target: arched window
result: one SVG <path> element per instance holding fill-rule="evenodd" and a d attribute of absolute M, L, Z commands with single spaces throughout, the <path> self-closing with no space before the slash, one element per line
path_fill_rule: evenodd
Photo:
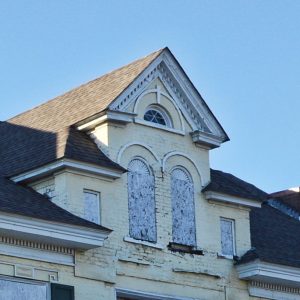
<path fill-rule="evenodd" d="M 179 244 L 191 246 L 196 246 L 195 214 L 194 201 L 194 187 L 192 179 L 188 171 L 181 167 L 175 167 L 171 173 L 171 190 L 172 212 L 172 218 L 173 224 L 172 228 L 173 242 Z"/>
<path fill-rule="evenodd" d="M 152 105 L 148 107 L 144 115 L 144 120 L 147 121 L 155 123 L 163 126 L 172 127 L 172 123 L 171 119 L 166 111 L 165 111 L 160 107 Z"/>
<path fill-rule="evenodd" d="M 129 219 L 129 233 L 132 238 L 152 242 L 156 242 L 156 228 L 155 205 L 155 200 L 154 177 L 149 167 L 143 159 L 139 158 L 135 158 L 128 164 L 128 185 Z"/>

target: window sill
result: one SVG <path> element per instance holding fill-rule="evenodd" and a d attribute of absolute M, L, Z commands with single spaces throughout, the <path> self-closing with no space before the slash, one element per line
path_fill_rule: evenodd
<path fill-rule="evenodd" d="M 204 255 L 203 250 L 195 246 L 191 246 L 179 244 L 172 242 L 170 242 L 168 246 L 168 249 L 173 252 L 187 253 L 190 254 L 200 255 Z"/>
<path fill-rule="evenodd" d="M 236 255 L 227 255 L 220 253 L 218 253 L 217 256 L 218 258 L 223 259 L 235 260 L 237 257 Z"/>
<path fill-rule="evenodd" d="M 181 135 L 185 135 L 185 132 L 182 130 L 180 130 L 173 128 L 158 124 L 152 122 L 146 121 L 142 119 L 135 118 L 134 121 L 134 122 L 138 124 L 155 128 L 160 129 L 173 133 Z"/>
<path fill-rule="evenodd" d="M 137 244 L 138 244 L 150 247 L 161 250 L 164 248 L 163 246 L 157 243 L 153 243 L 141 240 L 139 240 L 126 236 L 122 239 L 126 242 Z"/>

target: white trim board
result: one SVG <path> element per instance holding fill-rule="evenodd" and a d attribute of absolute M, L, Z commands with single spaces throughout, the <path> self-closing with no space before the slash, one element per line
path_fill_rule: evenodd
<path fill-rule="evenodd" d="M 102 246 L 104 241 L 108 237 L 109 232 L 72 225 L 52 222 L 26 217 L 19 215 L 0 213 L 0 231 L 1 235 L 22 239 L 63 246 L 66 247 L 78 249 L 90 249 Z"/>
<path fill-rule="evenodd" d="M 263 281 L 264 282 L 285 285 L 292 287 L 300 287 L 300 268 L 296 268 L 287 266 L 280 265 L 263 262 L 258 259 L 250 263 L 245 264 L 237 265 L 236 270 L 237 268 L 238 275 L 240 279 L 247 280 Z"/>
<path fill-rule="evenodd" d="M 206 200 L 224 203 L 228 203 L 241 206 L 250 207 L 256 207 L 260 208 L 261 207 L 261 203 L 257 200 L 255 200 L 239 197 L 228 195 L 216 192 L 210 191 L 206 191 L 208 192 L 204 192 Z"/>
<path fill-rule="evenodd" d="M 48 262 L 65 265 L 74 266 L 74 259 L 73 255 L 69 254 L 58 253 L 41 249 L 28 248 L 24 247 L 6 244 L 0 243 L 0 254 L 8 256 L 23 258 L 33 260 Z"/>
<path fill-rule="evenodd" d="M 10 178 L 13 182 L 23 182 L 21 181 L 36 179 L 47 175 L 64 168 L 81 171 L 101 176 L 107 178 L 111 179 L 115 179 L 120 178 L 124 171 L 118 171 L 90 164 L 72 160 L 68 159 L 60 159 L 56 161 L 30 171 L 19 174 Z"/>

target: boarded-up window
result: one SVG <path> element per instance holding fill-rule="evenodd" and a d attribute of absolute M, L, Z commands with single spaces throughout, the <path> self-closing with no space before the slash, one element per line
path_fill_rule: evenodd
<path fill-rule="evenodd" d="M 0 279 L 0 300 L 21 300 L 19 299 L 26 300 L 46 300 L 47 298 L 47 286 L 44 284 L 39 284 L 31 283 L 6 280 L 4 280 Z"/>
<path fill-rule="evenodd" d="M 156 242 L 156 228 L 155 205 L 155 200 L 154 177 L 146 163 L 141 159 L 136 158 L 129 163 L 128 170 L 128 191 L 129 213 L 129 233 L 132 238 L 145 241 Z"/>
<path fill-rule="evenodd" d="M 95 223 L 100 224 L 100 197 L 99 193 L 91 191 L 84 191 L 84 217 L 85 219 Z"/>
<path fill-rule="evenodd" d="M 223 218 L 220 219 L 221 233 L 221 247 L 222 255 L 231 256 L 235 255 L 235 245 L 234 226 L 234 220 Z"/>
<path fill-rule="evenodd" d="M 196 246 L 195 216 L 194 199 L 194 188 L 192 180 L 188 172 L 182 168 L 175 168 L 171 174 L 171 187 L 172 209 L 172 213 L 173 227 L 172 225 L 173 242 L 184 245 L 192 246 Z"/>

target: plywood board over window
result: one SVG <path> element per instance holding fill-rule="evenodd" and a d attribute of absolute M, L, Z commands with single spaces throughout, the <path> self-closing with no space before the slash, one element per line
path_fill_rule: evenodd
<path fill-rule="evenodd" d="M 95 223 L 100 224 L 100 193 L 92 191 L 85 190 L 84 193 L 84 217 L 85 219 Z"/>
<path fill-rule="evenodd" d="M 1 279 L 0 280 L 0 300 L 33 300 L 31 299 L 38 300 L 47 300 L 47 285 L 45 284 L 38 284 L 26 282 L 21 282 L 13 280 Z"/>
<path fill-rule="evenodd" d="M 234 224 L 235 226 L 234 220 L 225 218 L 220 218 L 221 236 L 221 254 L 225 256 L 234 256 L 235 254 L 235 241 Z"/>
<path fill-rule="evenodd" d="M 189 174 L 185 169 L 179 167 L 174 169 L 171 174 L 171 187 L 172 209 L 172 221 L 173 223 L 172 228 L 173 242 L 178 244 L 192 246 L 196 246 L 195 216 L 194 195 L 194 187 L 193 182 Z"/>
<path fill-rule="evenodd" d="M 156 228 L 155 205 L 154 177 L 146 162 L 139 158 L 135 158 L 129 163 L 128 170 L 128 198 L 129 220 L 129 233 L 132 238 L 145 241 L 156 242 Z"/>

